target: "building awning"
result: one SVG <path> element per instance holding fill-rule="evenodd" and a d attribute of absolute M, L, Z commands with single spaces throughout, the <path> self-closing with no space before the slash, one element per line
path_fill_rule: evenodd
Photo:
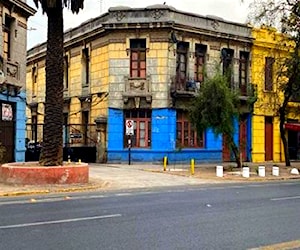
<path fill-rule="evenodd" d="M 285 129 L 295 131 L 300 131 L 300 123 L 285 123 Z"/>

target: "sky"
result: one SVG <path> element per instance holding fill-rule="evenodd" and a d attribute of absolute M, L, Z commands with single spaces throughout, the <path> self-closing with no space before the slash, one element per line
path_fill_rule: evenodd
<path fill-rule="evenodd" d="M 166 4 L 174 7 L 179 10 L 204 15 L 212 15 L 224 18 L 225 20 L 244 23 L 247 21 L 247 18 L 249 7 L 251 0 L 185 0 L 166 0 Z M 163 4 L 165 0 L 147 0 L 146 2 L 138 0 L 84 0 L 84 9 L 80 10 L 79 14 L 72 14 L 71 10 L 64 9 L 64 28 L 65 30 L 76 27 L 87 20 L 98 16 L 108 11 L 109 7 L 120 6 L 126 6 L 134 8 L 143 8 L 155 4 Z M 28 19 L 27 49 L 29 49 L 37 45 L 37 44 L 45 42 L 47 38 L 47 18 L 46 14 L 42 14 L 41 6 L 37 9 L 33 1 L 34 0 L 27 0 L 27 4 L 37 10 L 36 14 Z"/>

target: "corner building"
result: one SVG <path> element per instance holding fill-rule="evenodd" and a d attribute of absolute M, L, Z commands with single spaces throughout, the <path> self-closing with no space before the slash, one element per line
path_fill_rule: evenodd
<path fill-rule="evenodd" d="M 25 160 L 25 129 L 26 119 L 25 115 L 26 105 L 25 93 L 26 87 L 26 50 L 27 22 L 29 17 L 35 14 L 35 10 L 26 4 L 26 0 L 0 0 L 0 23 L 1 27 L 0 32 L 0 114 L 0 149 L 1 153 L 0 162 L 2 163 L 15 161 L 20 162 Z"/>
<path fill-rule="evenodd" d="M 168 157 L 169 162 L 189 162 L 192 157 L 198 162 L 230 161 L 232 157 L 222 137 L 215 137 L 210 129 L 199 135 L 188 120 L 187 110 L 206 76 L 213 75 L 218 64 L 223 72 L 230 70 L 229 88 L 240 93 L 240 98 L 242 105 L 251 94 L 250 73 L 251 47 L 252 43 L 251 28 L 245 25 L 226 21 L 215 16 L 204 16 L 183 12 L 166 5 L 153 5 L 145 8 L 113 7 L 108 12 L 81 25 L 65 32 L 65 107 L 64 111 L 65 123 L 65 146 L 74 149 L 78 148 L 89 149 L 96 148 L 97 153 L 95 161 L 101 162 L 106 161 L 114 163 L 127 162 L 130 150 L 132 162 L 161 162 L 164 156 Z M 33 108 L 27 110 L 27 115 L 35 134 L 39 138 L 43 120 L 43 113 L 45 94 L 45 54 L 46 44 L 41 44 L 28 51 L 27 73 L 28 97 Z M 236 129 L 236 141 L 242 146 L 243 160 L 250 160 L 252 113 L 245 105 L 244 115 L 234 122 Z M 132 127 L 125 126 L 132 123 Z"/>

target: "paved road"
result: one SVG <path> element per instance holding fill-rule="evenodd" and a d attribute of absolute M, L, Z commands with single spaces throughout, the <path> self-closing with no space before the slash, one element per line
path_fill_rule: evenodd
<path fill-rule="evenodd" d="M 295 247 L 290 249 L 300 249 L 300 215 L 299 211 L 300 199 L 300 182 L 242 184 L 195 186 L 187 186 L 130 192 L 107 192 L 97 193 L 75 194 L 68 199 L 63 196 L 47 196 L 35 197 L 37 202 L 30 202 L 28 197 L 0 199 L 0 236 L 1 242 L 0 249 L 81 249 L 171 249 L 248 249 L 285 242 Z"/>

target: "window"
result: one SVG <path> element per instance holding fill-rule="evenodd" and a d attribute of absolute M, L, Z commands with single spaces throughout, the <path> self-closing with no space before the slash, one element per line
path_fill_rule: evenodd
<path fill-rule="evenodd" d="M 70 134 L 68 121 L 69 113 L 63 113 L 63 141 L 65 146 L 67 146 L 69 143 L 69 137 L 68 139 L 69 134 Z"/>
<path fill-rule="evenodd" d="M 90 79 L 90 61 L 89 48 L 84 48 L 82 51 L 82 83 L 85 87 L 85 85 L 89 85 Z"/>
<path fill-rule="evenodd" d="M 146 39 L 131 39 L 130 42 L 130 77 L 135 78 L 146 78 Z"/>
<path fill-rule="evenodd" d="M 176 82 L 179 89 L 185 89 L 187 80 L 187 63 L 188 53 L 189 43 L 183 42 L 179 42 L 177 45 L 177 52 L 176 71 Z"/>
<path fill-rule="evenodd" d="M 227 48 L 223 48 L 221 52 L 223 67 L 223 75 L 225 75 L 227 77 L 228 83 L 230 86 L 231 87 L 232 76 L 233 66 L 233 59 L 234 51 L 231 49 Z"/>
<path fill-rule="evenodd" d="M 31 130 L 32 134 L 31 137 L 33 141 L 37 142 L 37 115 L 32 115 L 31 120 L 32 121 L 31 126 Z"/>
<path fill-rule="evenodd" d="M 88 135 L 89 115 L 89 111 L 82 111 L 82 129 L 83 141 L 82 143 L 86 145 L 88 144 Z"/>
<path fill-rule="evenodd" d="M 177 110 L 177 125 L 176 132 L 177 136 L 176 137 L 178 146 L 186 148 L 200 148 L 204 147 L 204 143 L 203 134 L 199 135 L 198 136 L 196 130 L 188 119 L 188 113 L 180 110 Z"/>
<path fill-rule="evenodd" d="M 195 65 L 194 80 L 197 82 L 203 82 L 204 80 L 204 73 L 205 67 L 204 69 L 205 63 L 205 59 L 207 48 L 207 46 L 206 45 L 196 44 L 195 55 Z"/>
<path fill-rule="evenodd" d="M 32 76 L 31 74 L 32 82 L 32 96 L 35 97 L 37 93 L 37 80 L 38 72 L 37 65 L 34 65 L 32 68 L 32 72 L 31 70 Z"/>
<path fill-rule="evenodd" d="M 247 52 L 240 52 L 239 69 L 239 88 L 242 96 L 243 94 L 243 96 L 247 95 L 248 76 L 248 71 L 249 57 L 249 53 Z"/>
<path fill-rule="evenodd" d="M 66 56 L 64 56 L 64 89 L 68 89 L 69 81 L 69 58 L 66 54 Z"/>
<path fill-rule="evenodd" d="M 268 91 L 272 91 L 273 89 L 273 72 L 274 58 L 270 57 L 266 57 L 265 60 L 265 90 Z"/>
<path fill-rule="evenodd" d="M 14 20 L 15 19 L 6 14 L 4 22 L 5 20 L 3 34 L 4 49 L 3 47 L 4 57 L 6 59 L 10 59 L 11 57 L 11 43 L 12 29 L 12 25 Z"/>
<path fill-rule="evenodd" d="M 141 109 L 137 110 L 125 110 L 125 120 L 133 120 L 134 122 L 134 135 L 131 136 L 131 145 L 132 147 L 143 148 L 147 148 L 151 146 L 151 110 L 146 110 Z M 125 141 L 124 146 L 128 148 L 128 136 L 124 136 Z M 126 133 L 125 122 L 124 120 L 124 133 Z"/>

